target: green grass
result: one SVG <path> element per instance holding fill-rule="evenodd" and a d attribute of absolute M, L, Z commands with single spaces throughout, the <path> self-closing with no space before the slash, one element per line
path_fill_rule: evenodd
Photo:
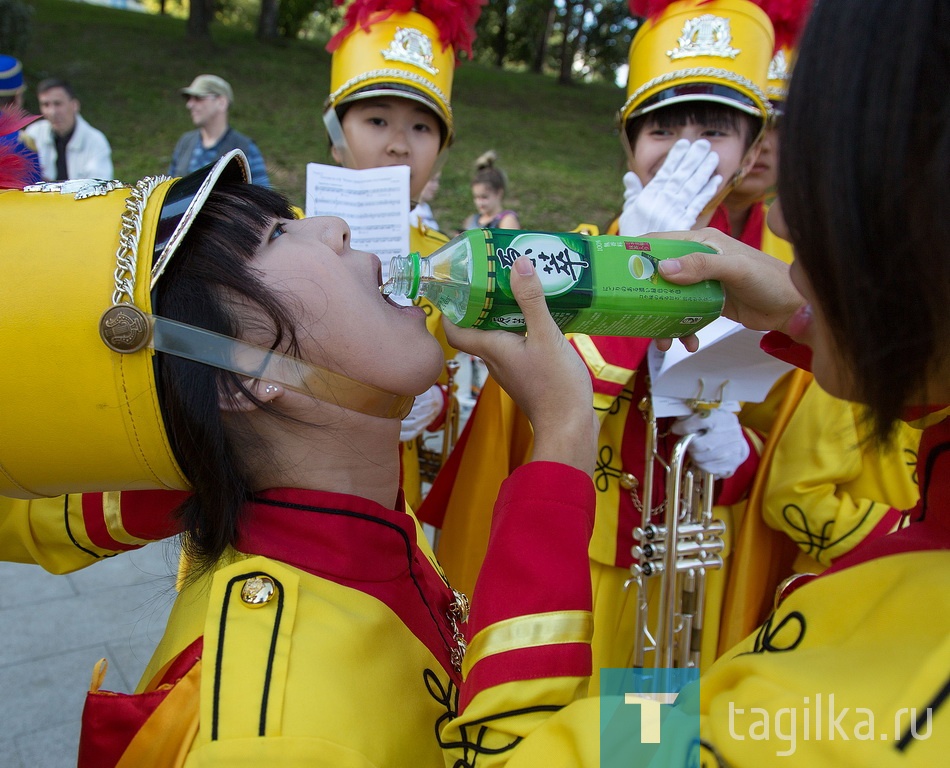
<path fill-rule="evenodd" d="M 86 119 L 105 132 L 112 145 L 117 178 L 128 181 L 166 171 L 177 137 L 192 126 L 177 90 L 203 71 L 226 77 L 236 91 L 231 123 L 256 141 L 263 152 L 274 185 L 302 207 L 307 162 L 332 163 L 320 117 L 329 86 L 329 55 L 320 42 L 294 41 L 279 45 L 261 45 L 250 31 L 214 24 L 212 44 L 186 41 L 181 19 L 134 13 L 61 0 L 35 0 L 34 30 L 24 61 L 28 86 L 27 107 L 36 112 L 35 85 L 42 77 L 59 76 L 71 80 L 78 91 Z M 443 229 L 454 229 L 473 209 L 470 191 L 474 160 L 486 149 L 495 149 L 511 183 L 506 205 L 517 210 L 525 228 L 563 230 L 585 221 L 605 227 L 621 206 L 623 160 L 613 118 L 624 97 L 622 89 L 606 84 L 559 87 L 553 77 L 510 72 L 465 62 L 457 68 L 453 93 L 457 138 L 444 167 L 440 192 L 431 205 Z"/>

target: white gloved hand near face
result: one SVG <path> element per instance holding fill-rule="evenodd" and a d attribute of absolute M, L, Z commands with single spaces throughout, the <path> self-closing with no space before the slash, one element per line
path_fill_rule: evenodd
<path fill-rule="evenodd" d="M 679 435 L 697 433 L 687 448 L 688 454 L 696 466 L 703 471 L 710 472 L 718 479 L 731 477 L 742 463 L 749 457 L 750 449 L 736 414 L 720 408 L 715 408 L 703 415 L 696 413 L 676 419 L 672 427 L 672 433 Z"/>
<path fill-rule="evenodd" d="M 413 440 L 421 434 L 438 416 L 443 410 L 445 403 L 445 396 L 442 388 L 437 383 L 420 395 L 416 397 L 410 412 L 401 422 L 400 431 L 400 442 Z"/>
<path fill-rule="evenodd" d="M 635 237 L 651 232 L 690 230 L 707 204 L 714 198 L 723 178 L 715 172 L 720 159 L 707 140 L 701 139 L 691 144 L 687 139 L 680 139 L 673 146 L 654 178 L 644 187 L 636 174 L 631 171 L 623 176 L 625 188 L 623 210 L 619 219 L 619 235 Z"/>

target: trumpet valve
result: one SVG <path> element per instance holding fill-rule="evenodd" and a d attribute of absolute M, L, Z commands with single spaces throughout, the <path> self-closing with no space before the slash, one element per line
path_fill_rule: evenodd
<path fill-rule="evenodd" d="M 634 538 L 641 542 L 646 541 L 663 540 L 666 528 L 653 524 L 649 524 L 645 526 L 639 526 L 634 529 Z"/>

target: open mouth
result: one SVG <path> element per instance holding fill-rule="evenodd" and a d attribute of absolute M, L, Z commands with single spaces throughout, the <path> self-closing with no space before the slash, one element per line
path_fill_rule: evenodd
<path fill-rule="evenodd" d="M 382 272 L 381 263 L 377 256 L 376 258 L 378 290 L 385 302 L 394 307 L 401 307 L 403 306 L 392 299 L 388 294 L 384 293 L 382 289 L 383 285 Z"/>

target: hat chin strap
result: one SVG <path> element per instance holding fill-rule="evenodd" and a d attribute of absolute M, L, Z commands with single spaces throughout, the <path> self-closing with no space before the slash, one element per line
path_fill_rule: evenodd
<path fill-rule="evenodd" d="M 340 155 L 340 161 L 343 166 L 347 168 L 355 168 L 355 161 L 347 142 L 345 136 L 341 123 L 337 114 L 335 108 L 331 107 L 323 113 L 323 121 L 332 145 Z"/>
<path fill-rule="evenodd" d="M 397 395 L 283 353 L 165 318 L 152 315 L 148 317 L 152 332 L 148 346 L 158 351 L 250 377 L 277 384 L 321 401 L 334 404 L 346 409 L 381 418 L 401 419 L 408 415 L 415 397 Z"/>

